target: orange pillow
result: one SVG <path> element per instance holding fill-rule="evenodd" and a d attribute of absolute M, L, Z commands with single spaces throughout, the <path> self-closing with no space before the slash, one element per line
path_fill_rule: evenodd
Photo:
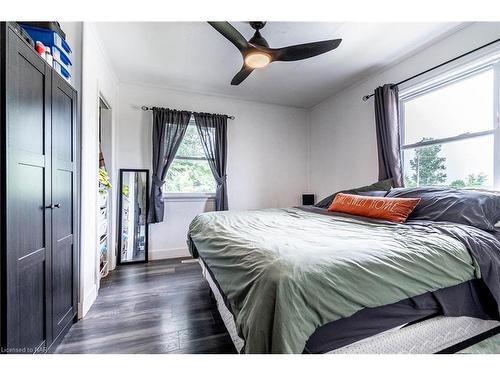
<path fill-rule="evenodd" d="M 338 193 L 328 209 L 328 211 L 345 213 L 360 216 L 397 222 L 401 223 L 405 222 L 410 214 L 415 208 L 420 201 L 420 198 L 407 198 L 377 197 L 354 195 L 350 194 Z"/>

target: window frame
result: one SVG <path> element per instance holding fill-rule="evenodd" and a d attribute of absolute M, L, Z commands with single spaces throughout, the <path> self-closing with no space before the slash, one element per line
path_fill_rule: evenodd
<path fill-rule="evenodd" d="M 500 80 L 500 58 L 496 57 L 495 59 L 489 59 L 483 63 L 465 64 L 456 68 L 446 70 L 431 79 L 425 80 L 407 87 L 400 91 L 399 102 L 399 121 L 401 161 L 404 173 L 404 151 L 439 144 L 443 144 L 490 135 L 494 137 L 493 184 L 495 190 L 500 190 Z M 493 121 L 493 128 L 488 130 L 476 132 L 468 132 L 452 136 L 426 141 L 421 141 L 409 144 L 405 144 L 405 102 L 427 94 L 431 92 L 461 81 L 482 73 L 491 69 L 493 73 Z"/>
<path fill-rule="evenodd" d="M 210 192 L 199 193 L 185 192 L 172 192 L 162 191 L 163 201 L 174 201 L 178 202 L 193 201 L 200 201 L 215 200 L 216 191 Z M 176 160 L 206 160 L 207 162 L 211 158 L 203 157 L 181 156 L 176 155 L 173 162 Z M 193 116 L 191 117 L 188 126 L 196 127 Z M 165 180 L 165 188 L 167 182 Z"/>

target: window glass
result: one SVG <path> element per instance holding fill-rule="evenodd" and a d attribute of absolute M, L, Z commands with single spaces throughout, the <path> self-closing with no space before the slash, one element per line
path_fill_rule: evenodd
<path fill-rule="evenodd" d="M 185 134 L 181 144 L 177 152 L 176 157 L 194 157 L 205 158 L 205 154 L 199 136 L 196 126 L 193 124 L 188 126 Z"/>
<path fill-rule="evenodd" d="M 494 135 L 488 135 L 462 140 L 416 148 L 407 149 L 403 152 L 405 179 L 405 187 L 437 185 L 446 185 L 458 188 L 477 187 L 492 189 L 494 184 Z"/>
<path fill-rule="evenodd" d="M 492 68 L 485 71 L 451 84 L 446 85 L 413 98 L 403 101 L 404 111 L 404 144 L 413 144 L 421 141 L 425 138 L 440 139 L 460 135 L 468 132 L 472 133 L 494 129 L 494 73 Z"/>
<path fill-rule="evenodd" d="M 176 158 L 171 165 L 167 174 L 166 186 L 167 188 L 166 193 L 214 193 L 216 188 L 216 184 L 212 173 L 206 159 L 202 160 L 188 160 Z"/>
<path fill-rule="evenodd" d="M 201 141 L 196 127 L 192 121 L 187 129 L 181 144 L 177 152 L 176 157 L 170 166 L 167 175 L 164 187 L 164 192 L 169 193 L 215 193 L 216 187 L 216 183 L 205 155 Z"/>

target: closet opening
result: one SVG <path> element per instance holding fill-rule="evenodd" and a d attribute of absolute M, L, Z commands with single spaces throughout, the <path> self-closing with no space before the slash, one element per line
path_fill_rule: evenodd
<path fill-rule="evenodd" d="M 113 156 L 112 147 L 112 109 L 103 97 L 99 96 L 99 133 L 98 137 L 99 145 L 99 181 L 97 225 L 98 241 L 97 267 L 99 280 L 107 275 L 115 267 L 116 261 L 116 255 L 113 250 L 112 231 L 112 219 L 113 207 L 112 190 L 113 186 L 112 175 Z"/>

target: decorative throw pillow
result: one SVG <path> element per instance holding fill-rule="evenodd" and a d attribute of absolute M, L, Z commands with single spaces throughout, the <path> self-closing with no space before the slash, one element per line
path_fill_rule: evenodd
<path fill-rule="evenodd" d="M 363 192 L 379 191 L 383 191 L 388 192 L 392 187 L 392 179 L 387 179 L 372 184 L 370 185 L 342 191 L 335 193 L 325 198 L 314 206 L 321 208 L 328 208 L 331 204 L 335 197 L 338 193 L 355 194 L 359 194 Z"/>
<path fill-rule="evenodd" d="M 328 209 L 328 211 L 345 213 L 360 216 L 397 222 L 401 223 L 405 222 L 410 214 L 415 209 L 421 198 L 394 198 L 378 197 L 362 196 L 350 194 L 338 193 Z"/>

